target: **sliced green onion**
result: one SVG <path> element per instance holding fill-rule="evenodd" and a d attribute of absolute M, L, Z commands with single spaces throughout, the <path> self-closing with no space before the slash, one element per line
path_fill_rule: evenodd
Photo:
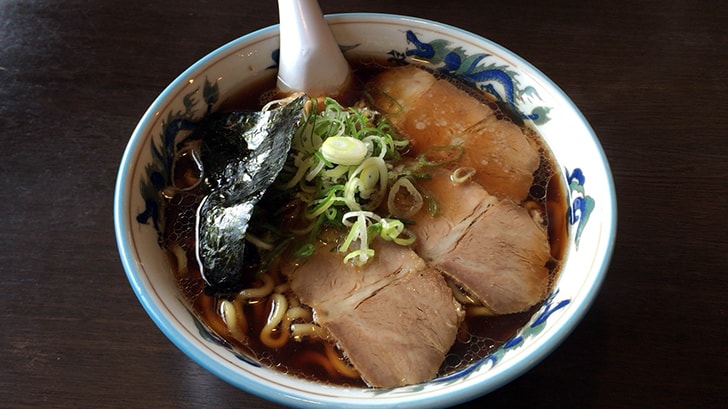
<path fill-rule="evenodd" d="M 446 145 L 442 146 L 432 146 L 425 150 L 422 154 L 418 155 L 418 161 L 423 166 L 439 166 L 451 163 L 459 160 L 462 156 L 464 151 L 462 146 L 458 145 Z"/>
<path fill-rule="evenodd" d="M 362 169 L 360 178 L 362 182 L 363 189 L 367 190 L 371 190 L 375 188 L 380 180 L 380 173 L 378 167 L 373 166 L 369 166 Z"/>
<path fill-rule="evenodd" d="M 326 159 L 318 156 L 320 155 L 316 154 L 312 158 L 313 163 L 310 167 L 305 177 L 306 181 L 312 181 L 319 174 L 326 164 Z"/>
<path fill-rule="evenodd" d="M 404 246 L 409 246 L 415 243 L 416 239 L 416 235 L 414 233 L 407 229 L 405 229 L 400 235 L 394 238 L 393 239 L 394 242 L 399 245 Z M 406 235 L 406 237 L 402 237 L 402 234 Z"/>
<path fill-rule="evenodd" d="M 469 180 L 476 172 L 475 168 L 469 167 L 459 167 L 452 172 L 450 177 L 453 182 L 459 184 L 463 183 Z"/>
<path fill-rule="evenodd" d="M 311 255 L 315 252 L 315 247 L 313 243 L 309 242 L 305 243 L 294 252 L 294 257 L 299 258 L 305 258 Z"/>
<path fill-rule="evenodd" d="M 375 255 L 375 250 L 368 248 L 366 249 L 362 249 L 353 251 L 347 254 L 344 258 L 343 262 L 346 263 L 352 261 L 356 265 L 363 265 L 371 258 Z"/>
<path fill-rule="evenodd" d="M 296 172 L 292 178 L 281 186 L 284 189 L 289 189 L 297 185 L 304 177 L 310 167 L 309 162 L 303 162 L 297 159 L 296 161 L 297 168 Z"/>
<path fill-rule="evenodd" d="M 356 194 L 362 190 L 360 178 L 354 178 L 350 178 L 345 185 L 344 194 L 344 202 L 349 209 L 354 210 L 359 210 L 362 208 L 357 200 Z"/>
<path fill-rule="evenodd" d="M 423 197 L 417 189 L 407 177 L 401 177 L 393 185 L 388 194 L 387 207 L 389 212 L 396 217 L 401 218 L 410 218 L 419 212 L 423 205 Z"/>
<path fill-rule="evenodd" d="M 321 199 L 319 203 L 312 209 L 306 213 L 306 218 L 312 219 L 322 214 L 326 211 L 340 199 L 336 197 L 337 192 L 343 191 L 344 187 L 340 185 L 332 187 L 325 198 Z"/>
<path fill-rule="evenodd" d="M 386 240 L 392 240 L 398 237 L 404 229 L 404 224 L 399 220 L 392 220 L 384 219 L 380 222 L 381 228 L 380 235 Z"/>
<path fill-rule="evenodd" d="M 382 226 L 380 236 L 386 240 L 392 241 L 399 245 L 407 246 L 412 244 L 416 241 L 416 237 L 412 232 L 407 229 L 402 221 L 395 219 L 382 219 L 379 224 Z"/>
<path fill-rule="evenodd" d="M 358 165 L 366 158 L 368 149 L 365 143 L 358 139 L 348 136 L 333 136 L 325 139 L 321 147 L 321 152 L 324 158 L 332 163 L 343 165 Z"/>
<path fill-rule="evenodd" d="M 436 216 L 439 212 L 439 203 L 434 196 L 430 190 L 419 184 L 419 190 L 423 197 L 426 202 L 427 200 L 428 208 L 428 212 L 432 217 Z"/>
<path fill-rule="evenodd" d="M 313 100 L 304 112 L 303 124 L 294 135 L 288 160 L 276 188 L 289 191 L 289 197 L 303 204 L 302 214 L 311 222 L 306 226 L 287 233 L 297 236 L 296 256 L 304 256 L 316 249 L 315 241 L 323 224 L 347 230 L 345 239 L 339 247 L 340 251 L 347 252 L 346 261 L 359 265 L 367 262 L 375 253 L 369 246 L 372 239 L 379 236 L 399 244 L 412 243 L 413 236 L 400 221 L 393 219 L 382 222 L 382 218 L 371 211 L 378 208 L 387 197 L 389 181 L 400 176 L 398 170 L 393 169 L 394 161 L 399 159 L 399 151 L 408 146 L 408 141 L 397 136 L 391 123 L 378 112 L 365 108 L 345 108 L 333 99 L 324 97 L 323 102 Z"/>
<path fill-rule="evenodd" d="M 354 210 L 361 208 L 365 208 L 369 210 L 377 208 L 381 203 L 385 196 L 388 183 L 388 174 L 386 164 L 381 158 L 375 157 L 370 157 L 360 164 L 350 175 L 350 180 L 347 184 L 353 184 L 347 192 L 350 195 L 358 193 L 361 198 L 369 200 L 369 203 L 356 203 L 355 207 L 349 206 Z M 359 175 L 366 170 L 367 174 L 376 170 L 379 174 L 379 178 L 378 189 L 374 189 L 375 186 L 368 187 Z M 354 198 L 352 196 L 346 196 L 348 201 Z M 347 201 L 347 204 L 351 203 Z"/>
<path fill-rule="evenodd" d="M 343 176 L 349 171 L 349 166 L 339 165 L 332 169 L 326 170 L 323 171 L 323 176 L 332 180 L 337 180 Z"/>
<path fill-rule="evenodd" d="M 348 250 L 350 245 L 358 238 L 359 234 L 359 221 L 352 223 L 350 230 L 345 239 L 339 247 L 340 251 L 344 252 Z"/>

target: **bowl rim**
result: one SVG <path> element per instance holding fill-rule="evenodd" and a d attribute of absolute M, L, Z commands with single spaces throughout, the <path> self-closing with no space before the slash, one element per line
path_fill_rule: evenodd
<path fill-rule="evenodd" d="M 614 249 L 617 227 L 617 200 L 613 177 L 607 158 L 597 137 L 587 120 L 566 93 L 547 76 L 523 58 L 506 48 L 478 34 L 444 23 L 422 18 L 395 14 L 359 12 L 331 14 L 325 16 L 328 22 L 338 24 L 357 23 L 364 19 L 372 19 L 384 22 L 395 22 L 445 29 L 487 44 L 512 60 L 533 71 L 541 81 L 547 83 L 578 117 L 588 132 L 597 151 L 606 172 L 609 223 L 603 227 L 609 240 L 598 255 L 602 262 L 583 296 L 577 307 L 569 309 L 569 315 L 541 341 L 541 345 L 513 363 L 496 378 L 490 378 L 490 382 L 467 383 L 458 387 L 419 395 L 405 394 L 373 400 L 346 401 L 348 407 L 388 407 L 392 405 L 403 408 L 432 408 L 453 405 L 471 400 L 495 390 L 524 374 L 556 349 L 581 321 L 594 302 L 607 273 Z M 268 400 L 289 406 L 313 408 L 320 408 L 326 405 L 341 406 L 343 402 L 333 399 L 328 401 L 316 394 L 295 394 L 273 389 L 264 382 L 257 379 L 237 376 L 223 364 L 211 359 L 194 341 L 180 335 L 178 331 L 167 319 L 166 315 L 145 288 L 146 284 L 137 271 L 139 262 L 134 257 L 133 250 L 127 246 L 131 239 L 131 233 L 125 229 L 130 225 L 128 208 L 130 204 L 131 172 L 127 172 L 138 151 L 147 140 L 146 124 L 153 120 L 167 99 L 186 83 L 188 79 L 222 54 L 226 54 L 255 39 L 278 34 L 279 24 L 274 24 L 243 35 L 211 51 L 177 76 L 155 99 L 138 122 L 124 151 L 118 170 L 114 193 L 114 227 L 118 250 L 126 276 L 139 302 L 158 327 L 173 344 L 199 365 L 230 384 Z"/>

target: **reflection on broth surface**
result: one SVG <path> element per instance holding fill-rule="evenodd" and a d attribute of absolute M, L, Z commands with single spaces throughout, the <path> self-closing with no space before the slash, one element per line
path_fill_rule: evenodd
<path fill-rule="evenodd" d="M 390 127 L 400 135 L 391 143 L 398 148 L 387 153 L 386 172 L 372 176 L 373 185 L 391 176 L 384 189 L 390 189 L 398 179 L 408 179 L 407 185 L 391 194 L 390 204 L 374 190 L 370 197 L 360 185 L 354 195 L 363 209 L 347 220 L 342 213 L 321 209 L 321 197 L 305 203 L 305 175 L 296 183 L 292 158 L 254 212 L 247 238 L 244 290 L 235 296 L 207 292 L 198 261 L 197 210 L 207 193 L 201 181 L 204 170 L 198 154 L 202 141 L 193 139 L 178 153 L 173 172 L 175 191 L 169 194 L 164 207 L 165 226 L 164 241 L 180 287 L 197 313 L 210 328 L 241 351 L 282 372 L 321 382 L 362 387 L 392 387 L 453 373 L 488 355 L 523 327 L 545 297 L 558 270 L 566 246 L 566 201 L 558 167 L 537 134 L 483 93 L 453 80 L 421 70 L 414 73 L 380 63 L 354 62 L 359 87 L 340 101 L 341 105 L 380 111 L 387 119 L 376 119 L 372 126 Z M 398 301 L 410 297 L 415 309 L 434 308 L 433 301 L 422 301 L 419 293 L 440 298 L 448 312 L 426 314 L 441 316 L 441 323 L 419 325 L 406 331 L 417 334 L 427 346 L 422 354 L 433 357 L 434 371 L 422 370 L 423 376 L 394 382 L 373 373 L 370 352 L 347 334 L 377 332 L 371 337 L 377 349 L 400 348 L 406 334 L 397 334 L 398 328 L 408 328 L 418 315 L 402 309 Z M 524 138 L 518 142 L 534 149 L 536 158 L 523 194 L 511 188 L 511 179 L 489 188 L 482 180 L 495 178 L 481 146 L 494 146 L 512 138 Z M 222 105 L 221 111 L 258 110 L 274 96 L 274 76 L 238 93 Z M 521 277 L 506 280 L 518 289 L 492 294 L 477 283 L 500 279 L 504 273 L 511 277 L 540 276 L 534 284 L 521 285 Z M 365 210 L 377 216 L 365 222 L 386 220 L 369 230 L 369 238 L 348 240 Z M 423 126 L 424 107 L 435 107 L 445 113 L 468 105 L 489 111 L 452 112 L 459 118 L 426 118 L 428 126 Z M 521 259 L 534 253 L 543 253 L 528 265 L 504 265 L 499 256 Z M 489 215 L 509 214 L 505 233 L 493 230 Z M 472 248 L 484 248 L 490 253 L 455 263 L 451 254 L 473 254 Z M 390 216 L 402 207 L 411 208 L 415 202 L 423 207 L 399 219 Z M 465 94 L 470 101 L 439 109 L 439 102 L 459 100 Z M 381 239 L 389 224 L 400 226 L 393 238 Z M 405 365 L 403 369 L 393 368 L 393 375 L 420 371 Z M 442 332 L 440 326 L 452 332 L 452 339 L 436 339 Z M 450 175 L 456 170 L 467 176 L 455 183 Z M 458 150 L 432 150 L 432 146 L 456 146 Z M 410 230 L 418 233 L 414 244 L 408 242 Z M 337 163 L 328 163 L 324 169 L 335 173 Z M 399 315 L 414 318 L 398 321 L 388 317 Z M 466 123 L 468 115 L 478 116 L 471 125 Z M 354 169 L 341 170 L 342 174 L 357 175 Z M 314 180 L 310 188 L 319 188 L 323 182 Z M 419 133 L 425 127 L 431 132 L 422 137 Z M 513 242 L 524 236 L 530 243 Z M 484 135 L 490 132 L 496 136 L 486 141 Z M 528 290 L 535 295 L 512 294 Z M 343 206 L 344 198 L 330 206 Z M 335 251 L 348 245 L 348 253 Z M 398 87 L 408 94 L 400 97 Z M 363 175 L 361 185 L 369 183 Z M 375 319 L 368 314 L 383 314 Z"/>

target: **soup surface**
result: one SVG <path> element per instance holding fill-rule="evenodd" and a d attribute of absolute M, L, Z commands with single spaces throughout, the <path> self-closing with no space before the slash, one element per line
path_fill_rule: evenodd
<path fill-rule="evenodd" d="M 266 329 L 277 307 L 273 299 L 275 292 L 237 300 L 230 297 L 207 293 L 197 260 L 196 214 L 204 193 L 196 186 L 200 178 L 200 165 L 194 153 L 195 145 L 191 144 L 190 149 L 180 149 L 174 168 L 174 184 L 181 189 L 168 197 L 164 207 L 165 226 L 164 241 L 180 287 L 202 321 L 214 332 L 242 352 L 275 369 L 303 378 L 327 383 L 360 387 L 372 386 L 361 378 L 335 340 L 311 326 L 304 336 L 290 335 L 288 342 L 278 342 L 283 332 L 280 325 L 315 321 L 315 312 L 290 293 L 289 277 L 283 272 L 280 262 L 296 262 L 288 249 L 273 261 L 265 260 L 253 254 L 249 259 L 246 289 L 253 289 L 269 286 L 280 288 L 279 294 L 284 294 L 287 306 L 300 307 L 301 320 L 286 321 L 273 329 Z M 566 201 L 558 167 L 536 132 L 525 126 L 519 118 L 501 107 L 487 95 L 447 77 L 447 80 L 475 99 L 496 111 L 498 120 L 514 122 L 538 148 L 540 159 L 527 195 L 519 204 L 535 215 L 546 231 L 550 248 L 550 257 L 546 265 L 551 282 L 557 274 L 566 242 Z M 458 328 L 456 338 L 436 376 L 451 374 L 486 356 L 513 336 L 529 319 L 540 304 L 533 305 L 524 311 L 495 315 L 491 312 L 483 313 L 481 303 L 462 301 L 465 317 Z M 223 104 L 221 111 L 258 110 L 267 102 L 275 98 L 275 78 L 271 77 L 238 93 Z M 370 80 L 391 67 L 384 63 L 354 62 L 358 87 L 339 100 L 342 105 L 347 106 L 368 98 Z M 260 204 L 269 210 L 283 207 L 286 202 L 269 195 Z M 447 279 L 454 292 L 467 299 L 468 295 L 454 280 Z M 412 149 L 406 148 L 400 153 L 404 161 L 417 159 Z M 269 332 L 267 340 L 261 334 Z M 266 222 L 275 224 L 275 219 Z"/>

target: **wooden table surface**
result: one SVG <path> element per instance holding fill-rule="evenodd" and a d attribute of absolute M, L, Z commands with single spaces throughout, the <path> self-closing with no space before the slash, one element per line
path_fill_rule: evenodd
<path fill-rule="evenodd" d="M 533 1 L 506 2 L 405 0 L 321 1 L 325 13 L 360 11 L 406 14 L 437 20 L 483 35 L 524 57 L 556 82 L 575 101 L 598 134 L 612 167 L 619 200 L 618 237 L 609 273 L 596 302 L 572 335 L 552 354 L 526 374 L 498 390 L 462 407 L 587 408 L 723 408 L 728 397 L 728 255 L 728 134 L 728 2 L 697 0 L 629 1 Z M 138 119 L 160 91 L 184 69 L 210 51 L 240 35 L 278 22 L 274 1 L 109 0 L 0 0 L 0 408 L 281 408 L 229 385 L 202 369 L 173 346 L 146 315 L 127 282 L 117 252 L 112 223 L 113 185 L 123 150 Z"/>

